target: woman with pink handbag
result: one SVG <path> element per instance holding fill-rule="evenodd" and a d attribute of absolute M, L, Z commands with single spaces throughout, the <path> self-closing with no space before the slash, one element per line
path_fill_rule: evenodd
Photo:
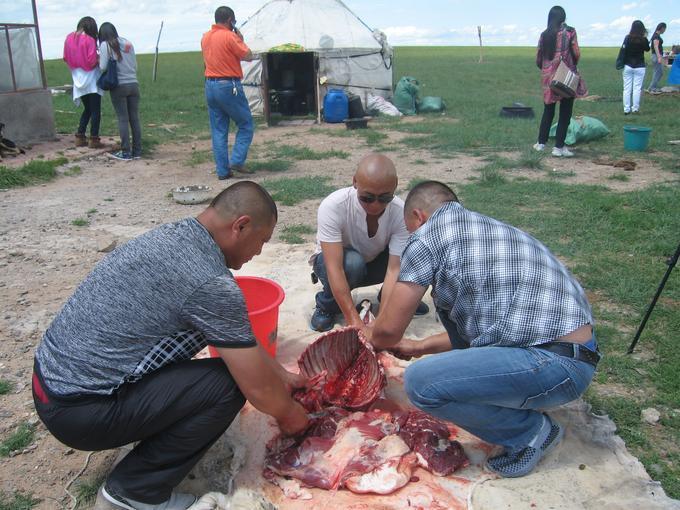
<path fill-rule="evenodd" d="M 537 66 L 541 69 L 541 80 L 543 91 L 544 111 L 539 129 L 538 142 L 532 147 L 538 151 L 543 151 L 547 142 L 555 111 L 555 106 L 559 101 L 560 107 L 555 144 L 551 155 L 558 157 L 571 157 L 575 155 L 565 145 L 565 138 L 573 110 L 574 98 L 585 96 L 587 92 L 584 81 L 579 79 L 577 87 L 573 92 L 574 96 L 559 90 L 554 85 L 556 74 L 562 63 L 567 67 L 570 72 L 576 74 L 576 66 L 580 57 L 580 50 L 575 29 L 565 24 L 566 14 L 563 8 L 559 6 L 553 6 L 549 12 L 546 30 L 541 35 L 539 40 L 536 61 Z"/>

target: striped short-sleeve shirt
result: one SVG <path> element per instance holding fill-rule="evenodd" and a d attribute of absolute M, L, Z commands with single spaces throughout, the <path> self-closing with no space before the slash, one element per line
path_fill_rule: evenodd
<path fill-rule="evenodd" d="M 98 263 L 65 304 L 46 331 L 36 353 L 36 360 L 48 390 L 57 395 L 110 394 L 122 384 L 132 382 L 168 364 L 188 359 L 207 345 L 235 348 L 256 346 L 256 341 L 252 332 L 243 295 L 225 263 L 224 256 L 206 229 L 194 218 L 188 218 L 152 230 L 119 247 Z"/>

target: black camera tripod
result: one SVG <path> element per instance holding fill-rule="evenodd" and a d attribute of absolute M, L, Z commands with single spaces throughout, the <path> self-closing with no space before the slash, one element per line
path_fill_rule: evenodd
<path fill-rule="evenodd" d="M 646 313 L 640 325 L 632 342 L 627 351 L 628 355 L 632 353 L 646 324 L 659 297 L 668 279 L 680 256 L 680 244 L 679 244 L 674 255 L 667 260 L 668 268 L 663 278 L 651 303 L 648 308 Z"/>

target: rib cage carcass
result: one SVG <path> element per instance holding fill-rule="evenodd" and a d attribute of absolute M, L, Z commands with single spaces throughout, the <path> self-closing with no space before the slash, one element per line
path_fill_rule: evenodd
<path fill-rule="evenodd" d="M 312 388 L 295 392 L 294 396 L 311 413 L 329 406 L 336 406 L 352 410 L 362 410 L 368 408 L 379 396 L 386 383 L 386 377 L 373 348 L 357 327 L 348 327 L 340 329 L 336 329 L 323 335 L 305 349 L 298 361 L 301 373 L 312 381 Z"/>

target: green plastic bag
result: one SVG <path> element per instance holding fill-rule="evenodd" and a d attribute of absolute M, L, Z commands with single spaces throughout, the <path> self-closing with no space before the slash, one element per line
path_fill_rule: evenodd
<path fill-rule="evenodd" d="M 424 96 L 417 106 L 418 113 L 426 113 L 439 112 L 444 111 L 446 107 L 445 103 L 441 97 L 429 96 Z"/>
<path fill-rule="evenodd" d="M 395 88 L 393 103 L 403 115 L 415 115 L 417 111 L 417 106 L 420 86 L 416 78 L 407 76 L 400 79 Z"/>
<path fill-rule="evenodd" d="M 572 145 L 579 143 L 595 140 L 608 135 L 610 131 L 605 124 L 598 119 L 586 116 L 579 116 L 571 119 L 567 132 L 565 140 L 565 145 Z M 549 136 L 554 138 L 556 133 L 557 123 L 550 128 Z"/>

